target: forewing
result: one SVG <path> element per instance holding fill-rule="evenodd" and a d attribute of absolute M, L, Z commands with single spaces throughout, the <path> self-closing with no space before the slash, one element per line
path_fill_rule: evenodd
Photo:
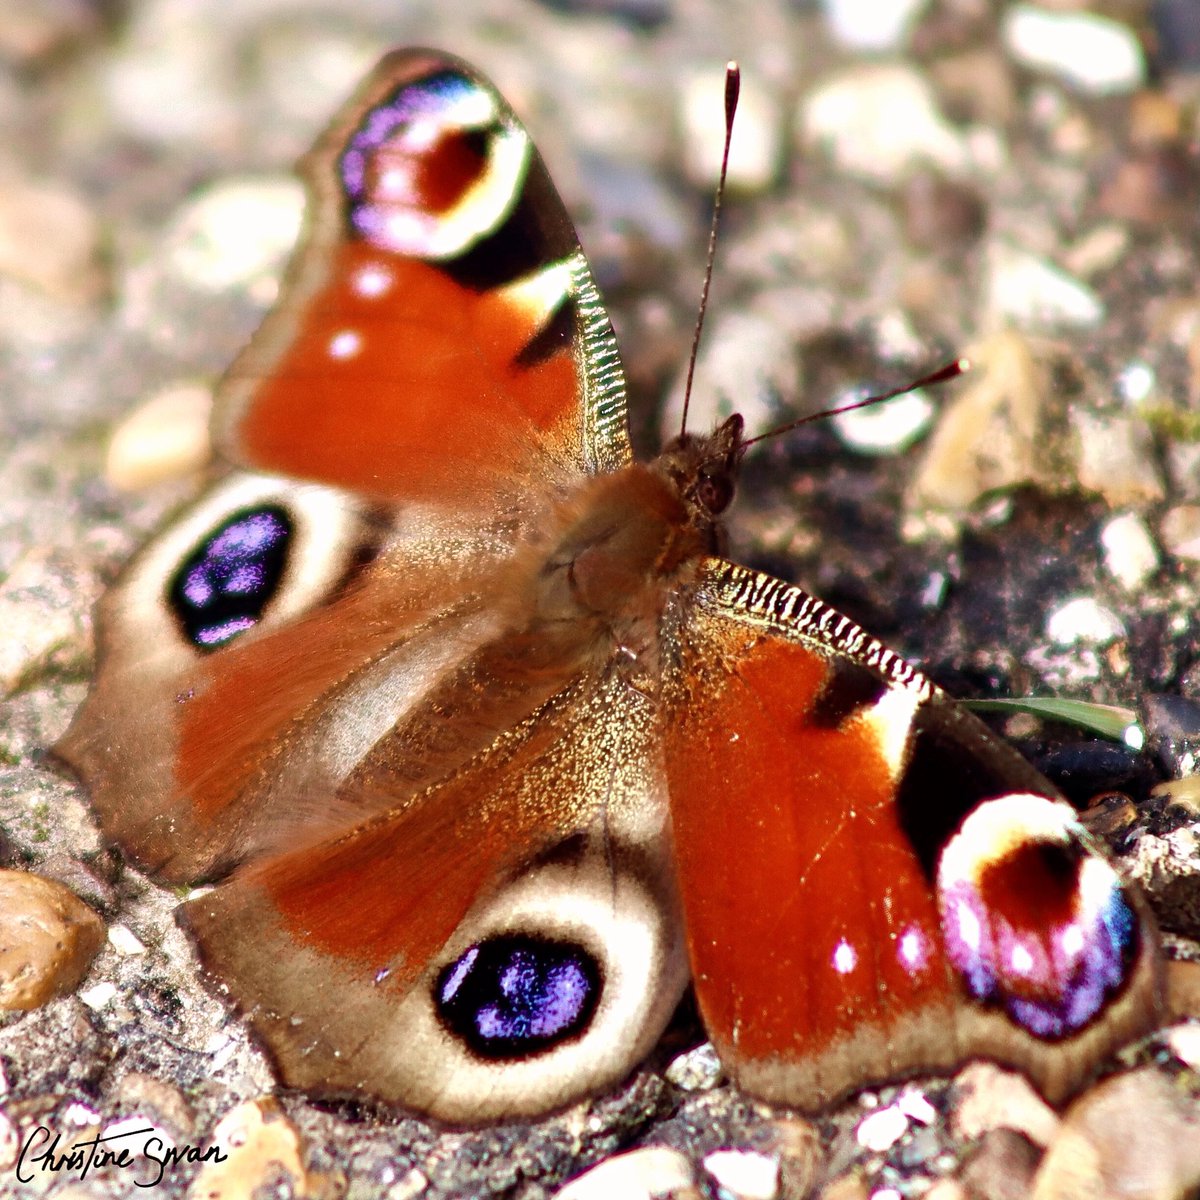
<path fill-rule="evenodd" d="M 616 468 L 629 460 L 623 381 L 613 334 L 571 223 L 525 130 L 495 89 L 468 66 L 442 54 L 407 50 L 386 57 L 331 125 L 302 165 L 311 194 L 307 229 L 278 303 L 225 380 L 215 427 L 222 454 L 238 465 L 331 484 L 387 501 L 415 500 L 471 506 L 519 495 L 528 484 Z"/>

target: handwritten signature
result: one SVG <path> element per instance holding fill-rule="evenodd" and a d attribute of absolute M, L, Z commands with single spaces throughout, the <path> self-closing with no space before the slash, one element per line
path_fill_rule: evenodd
<path fill-rule="evenodd" d="M 62 1134 L 40 1125 L 31 1132 L 22 1145 L 15 1171 L 18 1181 L 29 1184 L 37 1171 L 54 1174 L 63 1171 L 78 1172 L 81 1181 L 93 1169 L 108 1167 L 132 1170 L 145 1163 L 152 1164 L 153 1178 L 134 1179 L 135 1187 L 150 1188 L 160 1183 L 167 1169 L 180 1163 L 225 1162 L 229 1156 L 215 1144 L 202 1150 L 196 1146 L 171 1144 L 158 1135 L 152 1126 L 119 1132 L 75 1142 L 60 1152 Z M 139 1137 L 146 1139 L 135 1151 L 127 1145 L 116 1147 L 116 1143 Z"/>

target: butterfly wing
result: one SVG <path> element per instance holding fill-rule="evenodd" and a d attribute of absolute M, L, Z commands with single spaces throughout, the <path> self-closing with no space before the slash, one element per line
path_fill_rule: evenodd
<path fill-rule="evenodd" d="M 311 195 L 306 233 L 276 308 L 222 383 L 213 420 L 218 449 L 233 469 L 140 553 L 106 594 L 98 611 L 99 667 L 90 695 L 56 750 L 86 781 L 105 832 L 135 860 L 169 880 L 204 878 L 290 840 L 318 838 L 347 816 L 332 800 L 359 758 L 441 686 L 451 689 L 478 648 L 503 632 L 508 617 L 493 601 L 505 594 L 513 545 L 530 534 L 573 482 L 628 462 L 623 381 L 612 332 L 567 216 L 525 131 L 493 89 L 463 63 L 431 52 L 407 51 L 385 58 L 303 164 Z M 470 757 L 486 740 L 483 732 L 435 760 L 439 770 Z"/>
<path fill-rule="evenodd" d="M 281 299 L 227 378 L 215 431 L 225 457 L 243 466 L 324 482 L 383 499 L 447 499 L 457 507 L 466 495 L 517 495 L 527 482 L 614 469 L 629 461 L 623 382 L 615 341 L 574 229 L 525 130 L 499 94 L 466 64 L 439 54 L 409 50 L 385 57 L 302 163 L 311 198 L 307 228 Z"/>
<path fill-rule="evenodd" d="M 367 1093 L 450 1121 L 471 1123 L 542 1112 L 618 1082 L 653 1047 L 686 985 L 687 969 L 666 853 L 666 814 L 655 706 L 614 669 L 578 677 L 456 775 L 340 838 L 254 864 L 185 907 L 184 916 L 206 962 L 238 997 L 286 1083 L 323 1093 Z"/>
<path fill-rule="evenodd" d="M 860 1085 L 984 1055 L 1025 1070 L 1051 1099 L 1061 1098 L 1115 1046 L 1150 1027 L 1159 1009 L 1158 960 L 1152 918 L 1076 821 L 1073 811 L 1019 755 L 849 620 L 781 581 L 714 559 L 706 562 L 690 602 L 677 607 L 668 636 L 666 766 L 689 952 L 702 1016 L 724 1065 L 747 1091 L 811 1110 Z"/>

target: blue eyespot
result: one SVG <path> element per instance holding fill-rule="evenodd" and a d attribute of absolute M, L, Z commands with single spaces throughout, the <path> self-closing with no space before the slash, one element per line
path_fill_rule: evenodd
<path fill-rule="evenodd" d="M 581 1033 L 591 1021 L 601 993 L 601 973 L 596 960 L 579 945 L 523 935 L 504 935 L 476 944 L 442 971 L 435 986 L 435 1006 L 442 1022 L 480 1058 L 492 1060 L 520 1059 L 545 1051 Z"/>
<path fill-rule="evenodd" d="M 293 529 L 290 516 L 279 506 L 266 506 L 237 512 L 208 534 L 182 564 L 169 585 L 167 599 L 188 641 L 198 650 L 210 651 L 226 644 L 255 625 L 277 591 L 287 563 L 288 549 Z"/>

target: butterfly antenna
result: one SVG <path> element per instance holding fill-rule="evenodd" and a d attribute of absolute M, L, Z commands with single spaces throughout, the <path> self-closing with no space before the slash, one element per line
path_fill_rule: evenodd
<path fill-rule="evenodd" d="M 946 382 L 969 371 L 972 365 L 967 358 L 963 357 L 945 365 L 930 373 L 884 394 L 870 396 L 849 404 L 812 413 L 743 442 L 740 448 L 743 452 L 756 443 L 782 435 L 804 424 L 883 403 L 916 389 Z"/>
<path fill-rule="evenodd" d="M 685 434 L 698 352 L 707 306 L 714 264 L 719 224 L 726 182 L 733 124 L 740 91 L 740 66 L 731 60 L 726 67 L 724 99 L 725 131 L 722 158 L 715 196 L 708 246 L 705 274 L 699 308 L 689 357 L 680 430 L 680 436 Z"/>

